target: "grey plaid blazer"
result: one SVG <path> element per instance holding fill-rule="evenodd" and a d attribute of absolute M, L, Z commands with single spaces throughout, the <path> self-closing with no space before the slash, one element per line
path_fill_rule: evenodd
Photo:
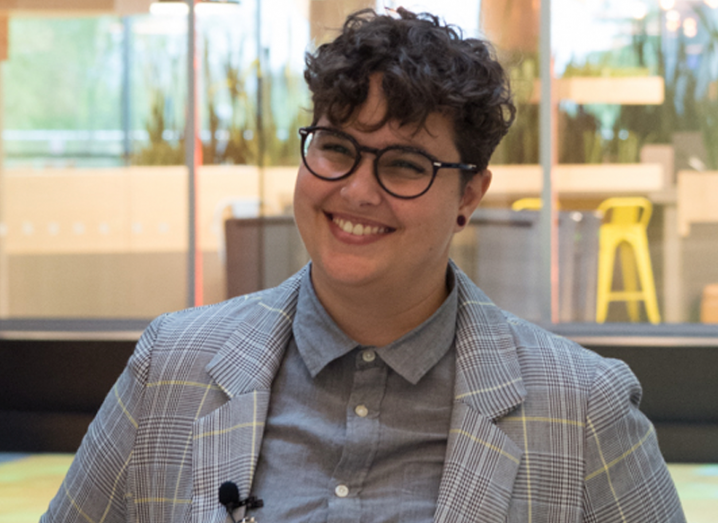
<path fill-rule="evenodd" d="M 434 522 L 548 522 L 684 522 L 677 494 L 659 450 L 653 426 L 638 410 L 641 387 L 624 362 L 606 359 L 498 309 L 458 268 L 459 311 L 456 338 L 456 392 L 445 464 Z M 101 523 L 120 522 L 210 523 L 230 521 L 218 500 L 218 487 L 228 479 L 237 483 L 243 496 L 249 491 L 260 448 L 272 384 L 290 336 L 301 273 L 276 288 L 217 304 L 161 316 L 147 328 L 127 366 L 96 416 L 59 491 L 41 522 Z M 262 523 L 261 508 L 253 514 Z"/>

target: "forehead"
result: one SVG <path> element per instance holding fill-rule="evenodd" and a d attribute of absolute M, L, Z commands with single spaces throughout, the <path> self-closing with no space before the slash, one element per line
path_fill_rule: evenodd
<path fill-rule="evenodd" d="M 449 148 L 454 149 L 454 135 L 453 120 L 446 114 L 439 112 L 430 113 L 424 122 L 402 124 L 397 120 L 389 120 L 384 122 L 387 113 L 388 103 L 381 84 L 381 75 L 375 74 L 370 79 L 370 85 L 366 100 L 354 112 L 346 122 L 338 123 L 338 127 L 352 135 L 363 144 L 378 147 L 399 143 L 413 145 L 434 153 L 439 153 Z M 318 119 L 317 124 L 332 126 L 328 117 L 324 115 Z"/>
<path fill-rule="evenodd" d="M 368 94 L 364 103 L 355 111 L 350 120 L 350 124 L 360 129 L 364 128 L 368 130 L 377 127 L 385 117 L 388 109 L 388 105 L 386 96 L 382 87 L 382 75 L 375 74 L 370 77 Z"/>
<path fill-rule="evenodd" d="M 420 134 L 422 130 L 429 130 L 431 134 L 435 134 L 433 130 L 440 129 L 442 134 L 449 133 L 453 140 L 454 132 L 454 120 L 449 109 L 428 114 L 427 121 L 407 122 L 401 118 L 387 119 L 387 113 L 393 113 L 389 109 L 389 103 L 382 84 L 383 80 L 383 73 L 374 73 L 369 76 L 367 94 L 366 99 L 347 117 L 340 114 L 329 115 L 325 111 L 315 114 L 316 124 L 323 125 L 330 124 L 346 130 L 355 130 L 370 133 L 386 126 L 401 130 L 402 135 Z"/>

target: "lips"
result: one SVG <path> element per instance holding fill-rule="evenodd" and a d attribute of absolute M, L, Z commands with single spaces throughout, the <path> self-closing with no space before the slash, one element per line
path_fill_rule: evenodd
<path fill-rule="evenodd" d="M 341 218 L 332 214 L 328 214 L 329 219 L 340 228 L 343 232 L 357 236 L 363 236 L 387 234 L 394 231 L 395 229 L 388 227 L 366 223 L 362 223 L 357 220 L 352 221 L 348 219 Z"/>

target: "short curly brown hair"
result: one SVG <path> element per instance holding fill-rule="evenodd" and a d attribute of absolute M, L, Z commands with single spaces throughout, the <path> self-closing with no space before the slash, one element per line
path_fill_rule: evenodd
<path fill-rule="evenodd" d="M 497 60 L 492 45 L 483 40 L 463 37 L 460 28 L 444 24 L 435 16 L 428 13 L 417 14 L 399 7 L 396 12 L 398 16 L 380 15 L 371 9 L 359 11 L 348 17 L 339 36 L 334 41 L 322 45 L 313 53 L 306 53 L 305 79 L 312 94 L 315 123 L 324 115 L 335 125 L 345 124 L 368 97 L 370 75 L 382 72 L 382 87 L 388 103 L 388 111 L 377 128 L 392 119 L 402 125 L 413 124 L 423 125 L 430 113 L 445 112 L 453 120 L 456 144 L 462 162 L 476 164 L 481 172 L 485 169 L 494 150 L 513 122 L 516 113 L 506 73 Z M 465 172 L 464 181 L 468 181 L 475 173 Z"/>

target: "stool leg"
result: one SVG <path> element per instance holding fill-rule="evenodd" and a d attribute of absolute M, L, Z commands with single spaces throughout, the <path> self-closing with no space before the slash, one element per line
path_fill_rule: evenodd
<path fill-rule="evenodd" d="M 611 291 L 613 275 L 613 269 L 615 258 L 615 243 L 607 239 L 606 234 L 599 232 L 599 253 L 598 266 L 597 289 L 596 323 L 604 323 L 607 315 L 609 303 L 609 296 Z"/>
<path fill-rule="evenodd" d="M 654 324 L 660 323 L 661 320 L 657 302 L 654 279 L 648 246 L 647 236 L 643 235 L 636 239 L 636 251 L 638 271 L 639 276 L 643 293 L 647 316 L 650 322 Z"/>
<path fill-rule="evenodd" d="M 629 292 L 638 292 L 638 280 L 637 275 L 638 269 L 633 245 L 624 241 L 619 246 L 619 251 L 624 291 Z M 639 298 L 626 298 L 626 305 L 627 311 L 631 322 L 639 322 Z"/>

